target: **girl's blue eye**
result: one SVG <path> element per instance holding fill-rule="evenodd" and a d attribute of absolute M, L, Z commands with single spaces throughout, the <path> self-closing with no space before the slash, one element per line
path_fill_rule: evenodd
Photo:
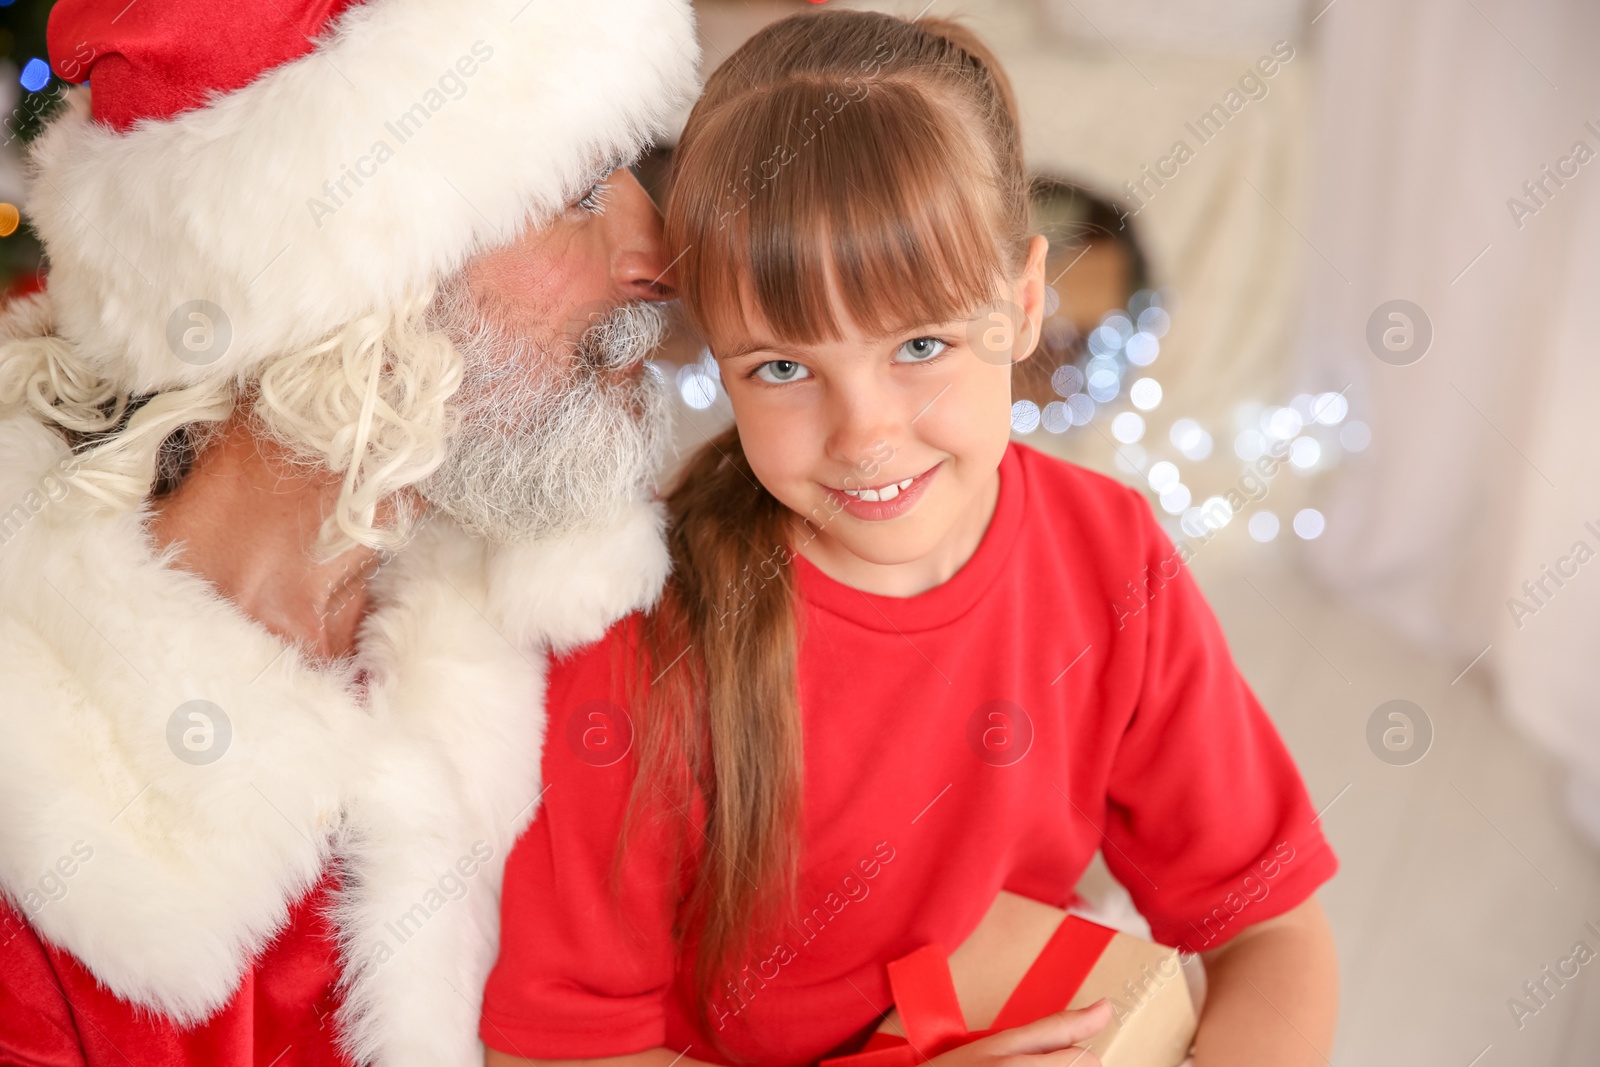
<path fill-rule="evenodd" d="M 929 361 L 942 353 L 949 346 L 944 342 L 932 337 L 920 337 L 909 340 L 902 345 L 896 354 L 896 362 L 917 363 Z"/>
<path fill-rule="evenodd" d="M 791 360 L 773 360 L 762 364 L 756 368 L 755 375 L 762 380 L 774 384 L 783 384 L 811 377 L 809 370 L 799 363 Z"/>

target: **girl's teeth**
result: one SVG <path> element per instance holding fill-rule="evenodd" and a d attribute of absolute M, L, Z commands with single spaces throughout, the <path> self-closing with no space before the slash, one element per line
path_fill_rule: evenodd
<path fill-rule="evenodd" d="M 875 502 L 884 502 L 894 500 L 901 491 L 908 489 L 913 483 L 916 478 L 912 477 L 897 483 L 893 483 L 880 489 L 842 490 L 848 495 L 864 501 Z"/>

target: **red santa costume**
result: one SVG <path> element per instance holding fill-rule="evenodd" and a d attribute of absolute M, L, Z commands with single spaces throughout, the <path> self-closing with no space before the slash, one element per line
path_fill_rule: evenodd
<path fill-rule="evenodd" d="M 313 664 L 151 544 L 146 505 L 117 508 L 69 485 L 76 461 L 62 436 L 29 410 L 43 378 L 69 390 L 58 350 L 125 394 L 157 394 L 221 379 L 248 384 L 264 360 L 408 299 L 533 218 L 559 210 L 601 162 L 631 155 L 691 91 L 696 54 L 689 6 L 679 0 L 112 0 L 61 0 L 51 16 L 51 56 L 63 78 L 93 81 L 35 141 L 29 212 L 50 260 L 47 292 L 9 310 L 0 338 L 0 913 L 0 1061 L 8 1064 L 477 1065 L 480 992 L 495 955 L 503 859 L 538 805 L 546 656 L 601 636 L 611 621 L 654 597 L 666 570 L 657 510 L 642 501 L 610 528 L 518 546 L 493 546 L 443 518 L 432 521 L 376 575 L 356 657 L 339 668 Z M 199 300 L 226 310 L 226 359 L 176 359 L 172 331 L 192 328 L 183 310 Z"/>

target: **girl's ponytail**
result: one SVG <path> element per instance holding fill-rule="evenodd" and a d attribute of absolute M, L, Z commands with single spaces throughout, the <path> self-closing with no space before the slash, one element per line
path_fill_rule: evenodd
<path fill-rule="evenodd" d="M 671 590 L 644 622 L 640 666 L 646 695 L 639 747 L 642 774 L 636 777 L 631 811 L 658 804 L 663 795 L 683 811 L 704 804 L 703 840 L 691 831 L 690 850 L 698 859 L 680 924 L 680 937 L 692 930 L 698 941 L 697 980 L 703 1012 L 726 965 L 748 949 L 751 936 L 777 922 L 793 891 L 802 770 L 796 671 L 797 628 L 790 563 L 790 513 L 755 480 L 734 427 L 711 439 L 691 458 L 666 500 L 673 575 Z"/>

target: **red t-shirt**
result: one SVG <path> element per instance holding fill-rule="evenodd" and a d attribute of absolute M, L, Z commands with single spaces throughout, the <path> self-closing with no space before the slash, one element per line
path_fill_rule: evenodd
<path fill-rule="evenodd" d="M 286 926 L 249 970 L 231 1001 L 200 1025 L 187 1028 L 115 997 L 73 956 L 42 941 L 17 912 L 0 899 L 0 1063 L 10 1067 L 292 1067 L 351 1067 L 335 1044 L 336 983 L 339 975 L 335 931 L 324 913 L 331 900 L 332 882 L 327 879 L 293 906 Z"/>
<path fill-rule="evenodd" d="M 857 1047 L 890 1004 L 884 964 L 929 943 L 953 948 L 969 935 L 1002 888 L 1063 907 L 1097 848 L 1162 942 L 1201 952 L 1302 902 L 1337 869 L 1289 752 L 1232 662 L 1218 624 L 1141 495 L 1108 479 L 1014 444 L 1003 460 L 997 510 L 973 558 L 948 582 L 913 598 L 863 594 L 797 559 L 802 636 L 799 669 L 805 776 L 798 919 L 770 939 L 711 1008 L 712 1028 L 733 1054 L 758 1064 L 798 1064 Z M 596 1058 L 660 1047 L 728 1063 L 698 1026 L 690 995 L 692 972 L 669 933 L 682 882 L 673 874 L 665 831 L 633 834 L 619 881 L 611 869 L 634 770 L 632 758 L 609 762 L 630 728 L 601 702 L 623 703 L 615 657 L 632 646 L 626 621 L 604 640 L 554 664 L 549 682 L 544 806 L 509 858 L 502 903 L 502 951 L 487 986 L 480 1035 L 489 1046 L 530 1058 Z"/>

